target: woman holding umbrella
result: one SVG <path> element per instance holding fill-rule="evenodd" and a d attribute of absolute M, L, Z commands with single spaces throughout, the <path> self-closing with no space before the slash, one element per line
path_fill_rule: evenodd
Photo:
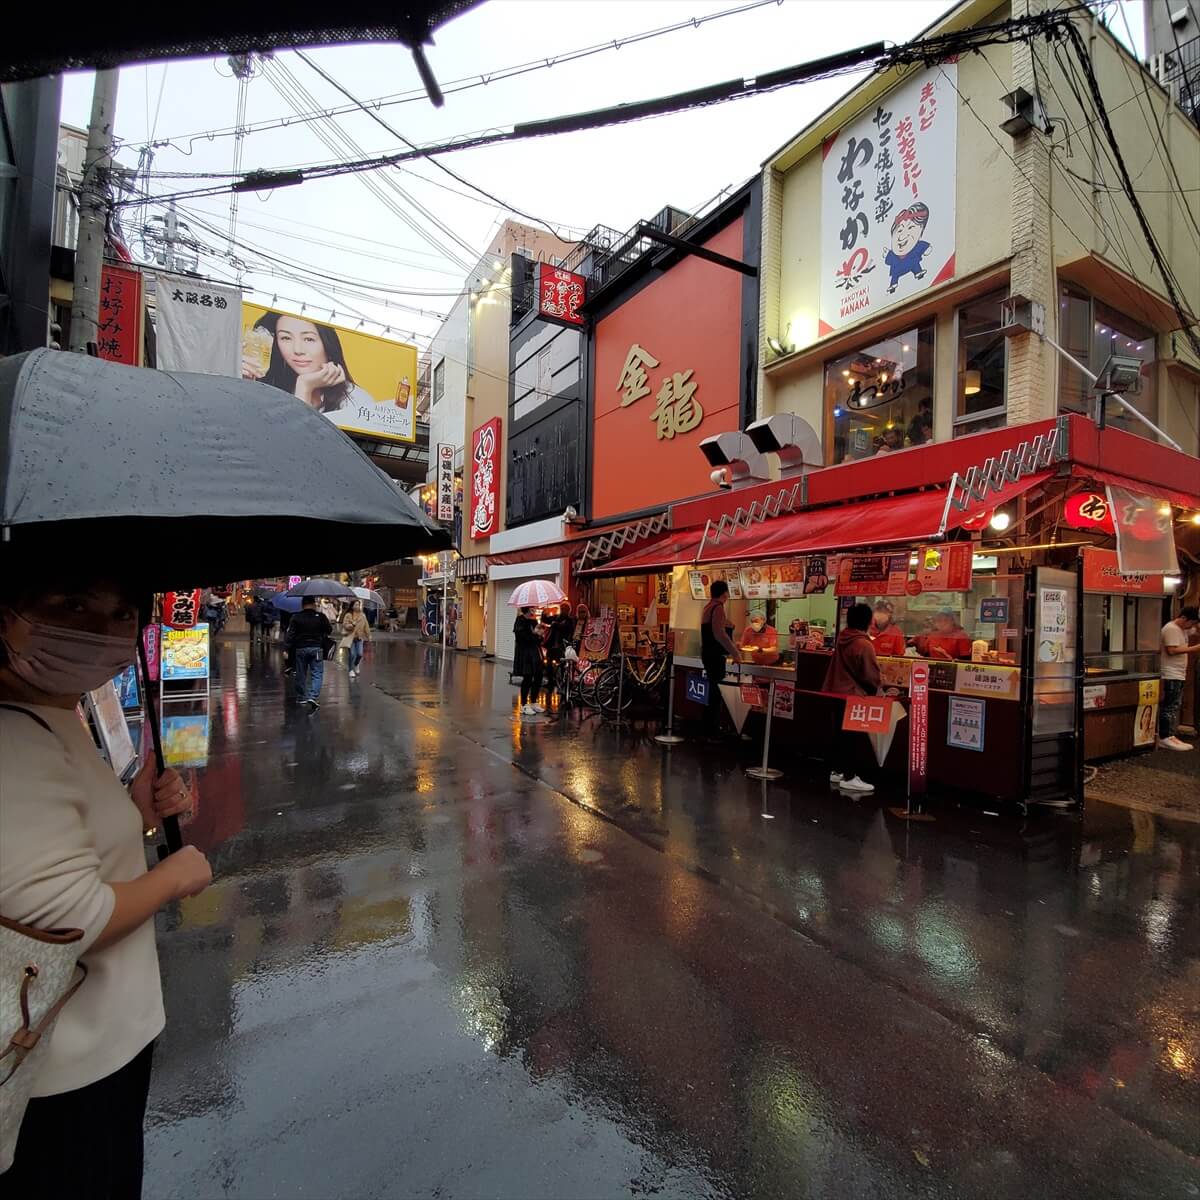
<path fill-rule="evenodd" d="M 212 879 L 205 856 L 189 845 L 146 871 L 143 833 L 191 806 L 179 774 L 169 768 L 155 780 L 152 766 L 140 771 L 127 791 L 101 757 L 75 711 L 81 695 L 102 685 L 135 659 L 138 611 L 128 587 L 102 578 L 66 579 L 27 589 L 14 582 L 17 573 L 6 571 L 0 589 L 0 761 L 5 772 L 0 817 L 0 912 L 8 919 L 39 930 L 82 929 L 80 962 L 88 971 L 81 988 L 66 1003 L 34 1076 L 33 1095 L 22 1121 L 12 1167 L 2 1178 L 13 1195 L 139 1196 L 141 1192 L 143 1124 L 154 1044 L 165 1024 L 153 920 L 155 913 L 169 903 L 201 892 Z"/>
<path fill-rule="evenodd" d="M 370 641 L 370 629 L 361 600 L 355 599 L 344 616 L 341 623 L 344 640 L 348 641 L 348 659 L 349 675 L 352 679 L 359 675 L 366 643 Z"/>
<path fill-rule="evenodd" d="M 514 624 L 515 644 L 513 674 L 521 677 L 520 693 L 521 713 L 525 716 L 534 716 L 545 712 L 545 708 L 537 701 L 541 691 L 543 670 L 542 639 L 536 612 L 531 606 L 520 609 Z"/>

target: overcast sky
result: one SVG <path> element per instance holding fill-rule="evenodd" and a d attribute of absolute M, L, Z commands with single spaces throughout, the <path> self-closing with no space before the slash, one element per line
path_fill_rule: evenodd
<path fill-rule="evenodd" d="M 319 272 L 355 280 L 352 287 L 298 279 L 292 266 L 243 273 L 249 299 L 296 307 L 302 302 L 353 327 L 365 316 L 369 332 L 414 333 L 422 349 L 467 275 L 458 260 L 476 258 L 387 187 L 384 179 L 400 185 L 466 245 L 482 252 L 503 210 L 424 161 L 412 168 L 322 180 L 240 198 L 237 240 Z M 762 160 L 814 118 L 860 77 L 850 76 L 786 89 L 770 95 L 608 129 L 456 153 L 441 160 L 466 180 L 538 218 L 582 232 L 599 223 L 622 230 L 669 204 L 692 210 L 757 172 Z M 469 132 L 656 96 L 732 78 L 748 77 L 874 41 L 907 41 L 951 6 L 943 0 L 784 0 L 574 61 L 447 95 L 445 108 L 435 110 L 422 94 L 378 111 L 403 136 L 423 146 Z M 490 0 L 440 30 L 427 56 L 442 86 L 502 69 L 747 5 L 747 0 Z M 170 140 L 155 150 L 154 172 L 232 172 L 238 87 L 225 60 L 201 60 L 122 70 L 116 124 L 122 164 L 136 167 L 144 143 Z M 358 151 L 331 150 L 319 135 L 347 134 L 369 154 L 404 149 L 399 140 L 361 112 L 326 121 L 248 133 L 243 142 L 242 169 L 273 168 L 355 157 Z M 410 55 L 400 47 L 380 45 L 317 49 L 308 53 L 329 75 L 362 100 L 411 93 L 420 86 Z M 294 78 L 324 109 L 347 101 L 296 54 L 284 51 L 249 82 L 246 122 L 250 124 L 295 115 L 276 87 Z M 63 121 L 86 127 L 93 79 L 83 72 L 64 80 Z M 220 253 L 203 256 L 200 270 L 214 278 L 235 278 L 224 239 L 193 222 L 194 232 Z M 180 201 L 184 221 L 190 212 L 225 231 L 229 218 L 229 196 Z M 366 179 L 418 222 L 435 244 L 415 232 L 366 186 Z M 205 185 L 204 180 L 153 178 L 150 190 L 159 195 Z M 125 232 L 137 254 L 141 221 L 151 210 L 126 210 Z M 1142 5 L 1130 0 L 1124 6 L 1137 43 L 1141 40 Z"/>

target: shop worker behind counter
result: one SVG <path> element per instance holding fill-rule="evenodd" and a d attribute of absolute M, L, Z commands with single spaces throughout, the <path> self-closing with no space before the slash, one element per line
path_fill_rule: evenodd
<path fill-rule="evenodd" d="M 332 626 L 326 615 L 318 610 L 315 596 L 304 596 L 302 602 L 302 609 L 289 623 L 287 639 L 293 654 L 296 700 L 309 706 L 313 712 L 320 707 L 318 699 L 323 682 L 325 648 L 332 635 Z"/>
<path fill-rule="evenodd" d="M 880 676 L 875 649 L 867 632 L 872 620 L 872 610 L 866 603 L 856 603 L 847 611 L 845 627 L 839 632 L 823 685 L 823 691 L 850 696 L 874 696 L 879 692 Z M 843 712 L 839 707 L 835 722 L 835 754 L 829 781 L 848 793 L 865 794 L 873 792 L 875 787 L 862 778 L 862 769 L 871 763 L 870 746 L 865 734 L 841 729 Z"/>
<path fill-rule="evenodd" d="M 1189 634 L 1195 632 L 1200 625 L 1200 610 L 1195 606 L 1184 607 L 1178 617 L 1164 625 L 1161 634 L 1162 660 L 1161 664 L 1162 692 L 1157 747 L 1177 751 L 1190 751 L 1194 748 L 1179 738 L 1177 732 L 1187 670 L 1188 656 L 1200 653 L 1200 642 L 1189 644 Z"/>
<path fill-rule="evenodd" d="M 725 603 L 729 591 L 727 582 L 718 579 L 711 585 L 710 600 L 703 611 L 701 619 L 701 657 L 708 684 L 708 700 L 704 716 L 705 731 L 708 737 L 715 738 L 718 733 L 722 701 L 719 684 L 725 679 L 727 657 L 732 657 L 736 663 L 741 661 L 740 655 L 732 640 L 734 626 L 726 620 Z"/>

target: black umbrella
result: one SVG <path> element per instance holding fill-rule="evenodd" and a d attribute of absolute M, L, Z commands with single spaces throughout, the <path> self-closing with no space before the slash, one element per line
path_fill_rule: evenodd
<path fill-rule="evenodd" d="M 338 582 L 327 579 L 315 578 L 305 580 L 297 584 L 284 593 L 288 597 L 293 598 L 309 596 L 352 600 L 357 598 L 351 588 Z"/>
<path fill-rule="evenodd" d="M 284 391 L 264 384 L 216 376 L 164 372 L 110 363 L 87 356 L 42 349 L 0 360 L 0 540 L 5 564 L 63 554 L 82 567 L 104 567 L 160 590 L 204 581 L 351 569 L 446 548 L 450 539 L 331 421 Z"/>
<path fill-rule="evenodd" d="M 330 421 L 279 388 L 217 376 L 163 372 L 109 363 L 92 357 L 43 349 L 0 360 L 0 573 L 43 570 L 47 562 L 66 562 L 83 572 L 102 571 L 152 591 L 191 586 L 200 581 L 351 568 L 444 548 L 449 538 Z M 147 695 L 159 772 L 164 770 L 156 716 Z M 181 845 L 176 819 L 165 822 L 169 847 Z"/>

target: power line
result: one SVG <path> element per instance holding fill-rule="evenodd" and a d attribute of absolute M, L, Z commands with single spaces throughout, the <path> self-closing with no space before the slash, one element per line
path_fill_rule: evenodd
<path fill-rule="evenodd" d="M 462 77 L 442 86 L 443 95 L 450 95 L 604 53 L 688 29 L 698 29 L 707 24 L 773 4 L 778 7 L 783 0 L 754 0 L 738 7 L 680 21 L 647 31 L 607 40 L 582 48 L 545 56 L 523 63 Z M 275 119 L 249 124 L 240 128 L 247 135 L 352 113 L 360 106 L 356 103 L 303 113 L 291 118 Z M 237 125 L 216 130 L 179 135 L 157 142 L 156 146 L 170 146 L 182 153 L 191 155 L 196 141 L 232 136 L 240 130 Z M 363 101 L 366 105 L 378 109 L 398 104 L 425 100 L 428 92 L 423 87 Z M 189 141 L 189 149 L 185 151 L 174 143 Z"/>

